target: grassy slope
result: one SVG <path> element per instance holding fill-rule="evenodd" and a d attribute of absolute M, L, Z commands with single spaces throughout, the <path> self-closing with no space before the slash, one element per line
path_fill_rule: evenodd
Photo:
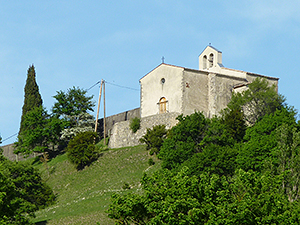
<path fill-rule="evenodd" d="M 57 196 L 57 200 L 55 204 L 43 210 L 37 211 L 35 220 L 36 224 L 45 224 L 49 225 L 56 224 L 87 224 L 91 225 L 100 222 L 100 224 L 115 224 L 107 216 L 105 212 L 108 208 L 110 203 L 110 197 L 112 193 L 124 193 L 132 191 L 135 192 L 140 191 L 140 187 L 139 182 L 144 172 L 151 173 L 159 168 L 160 164 L 153 158 L 156 164 L 150 167 L 148 164 L 149 155 L 144 146 L 139 146 L 135 147 L 116 149 L 105 152 L 99 159 L 90 166 L 81 171 L 76 171 L 73 166 L 67 160 L 66 155 L 59 156 L 52 160 L 48 163 L 50 176 L 48 177 L 46 170 L 41 164 L 36 165 L 41 171 L 47 182 L 53 189 Z M 123 190 L 122 187 L 127 182 L 132 188 L 129 190 Z"/>

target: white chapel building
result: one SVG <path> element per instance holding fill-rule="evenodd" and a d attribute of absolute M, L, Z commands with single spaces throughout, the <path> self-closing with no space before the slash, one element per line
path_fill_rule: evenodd
<path fill-rule="evenodd" d="M 279 78 L 271 77 L 238 70 L 230 69 L 223 66 L 222 61 L 222 52 L 211 46 L 207 46 L 199 56 L 199 70 L 191 69 L 162 63 L 150 72 L 140 79 L 140 108 L 141 118 L 159 114 L 176 112 L 177 113 L 187 115 L 194 113 L 196 111 L 203 112 L 206 117 L 211 117 L 218 114 L 221 110 L 225 108 L 229 102 L 233 91 L 243 91 L 251 81 L 258 77 L 267 79 L 270 84 L 277 87 Z"/>
<path fill-rule="evenodd" d="M 191 69 L 162 63 L 140 79 L 140 107 L 119 115 L 125 115 L 124 120 L 118 122 L 112 121 L 112 128 L 110 133 L 109 148 L 117 148 L 142 144 L 138 140 L 146 133 L 146 129 L 163 123 L 168 129 L 177 124 L 176 117 L 181 114 L 185 115 L 189 115 L 195 112 L 202 112 L 205 116 L 210 118 L 215 115 L 219 115 L 220 111 L 226 107 L 230 100 L 233 92 L 239 92 L 247 89 L 247 85 L 258 77 L 267 79 L 270 84 L 278 87 L 278 78 L 237 70 L 227 68 L 222 65 L 222 52 L 211 46 L 207 46 L 199 57 L 199 69 Z M 132 117 L 141 117 L 140 129 L 134 134 L 130 129 L 130 119 L 129 115 Z"/>

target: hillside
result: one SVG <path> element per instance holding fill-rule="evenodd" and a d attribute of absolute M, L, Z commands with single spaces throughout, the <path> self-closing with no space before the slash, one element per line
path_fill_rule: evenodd
<path fill-rule="evenodd" d="M 111 194 L 115 192 L 122 193 L 126 193 L 130 191 L 135 192 L 139 192 L 139 182 L 144 172 L 151 173 L 160 167 L 160 162 L 156 162 L 155 166 L 149 166 L 148 161 L 150 157 L 144 146 L 136 146 L 138 147 L 124 148 L 111 150 L 104 152 L 102 156 L 90 166 L 81 171 L 76 171 L 73 165 L 69 163 L 65 154 L 57 157 L 48 163 L 49 171 L 49 178 L 46 168 L 40 163 L 33 164 L 39 168 L 48 184 L 53 190 L 57 196 L 57 200 L 55 204 L 45 209 L 38 211 L 34 220 L 35 223 L 40 225 L 43 224 L 51 225 L 58 224 L 97 224 L 98 221 L 101 224 L 115 224 L 107 216 L 105 212 L 109 208 Z M 127 184 L 131 187 L 130 190 L 124 189 Z"/>

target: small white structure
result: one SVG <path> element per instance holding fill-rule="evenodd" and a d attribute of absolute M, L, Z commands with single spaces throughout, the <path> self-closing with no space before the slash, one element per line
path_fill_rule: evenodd
<path fill-rule="evenodd" d="M 226 68 L 222 65 L 222 52 L 211 46 L 207 46 L 199 57 L 199 70 L 191 69 L 162 63 L 150 72 L 140 79 L 141 103 L 141 118 L 153 115 L 173 112 L 186 115 L 194 113 L 196 111 L 203 112 L 205 116 L 210 117 L 217 114 L 226 107 L 231 98 L 232 92 L 244 90 L 251 81 L 258 77 L 266 78 L 270 84 L 275 84 L 277 88 L 279 78 L 272 77 Z"/>

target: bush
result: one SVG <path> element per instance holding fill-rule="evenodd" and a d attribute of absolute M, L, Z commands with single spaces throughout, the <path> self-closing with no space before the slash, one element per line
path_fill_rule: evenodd
<path fill-rule="evenodd" d="M 34 216 L 34 212 L 49 205 L 53 203 L 55 199 L 55 196 L 52 190 L 48 185 L 43 182 L 38 170 L 33 167 L 26 162 L 13 162 L 3 159 L 0 163 L 0 224 L 32 224 L 28 221 Z"/>
<path fill-rule="evenodd" d="M 146 133 L 140 140 L 141 143 L 145 143 L 147 144 L 147 148 L 148 150 L 151 149 L 151 152 L 157 154 L 160 150 L 165 138 L 166 138 L 167 130 L 165 125 L 156 125 L 158 126 L 153 126 L 153 128 L 152 129 L 148 128 Z"/>
<path fill-rule="evenodd" d="M 125 182 L 122 187 L 123 190 L 130 189 L 131 189 L 131 188 L 129 184 Z"/>
<path fill-rule="evenodd" d="M 95 144 L 97 137 L 97 133 L 90 131 L 87 132 L 79 133 L 72 139 L 70 141 L 67 148 L 67 155 L 70 162 L 74 164 L 77 170 L 83 169 L 86 166 L 88 166 L 99 157 L 99 153 L 96 149 Z"/>
<path fill-rule="evenodd" d="M 135 133 L 136 133 L 139 128 L 140 128 L 140 118 L 134 117 L 136 118 L 133 118 L 130 122 L 130 128 L 134 134 Z"/>
<path fill-rule="evenodd" d="M 151 158 L 149 158 L 148 162 L 149 166 L 151 166 L 155 164 L 154 160 Z"/>

